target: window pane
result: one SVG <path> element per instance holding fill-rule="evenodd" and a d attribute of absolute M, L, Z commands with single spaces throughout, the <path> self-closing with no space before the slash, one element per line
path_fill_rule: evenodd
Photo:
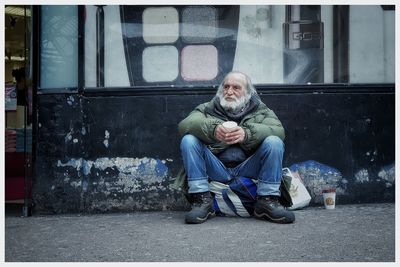
<path fill-rule="evenodd" d="M 177 49 L 173 46 L 152 46 L 146 48 L 143 52 L 143 75 L 144 79 L 148 82 L 155 82 L 166 81 L 166 82 L 173 81 L 177 77 L 178 73 L 178 53 Z"/>
<path fill-rule="evenodd" d="M 240 7 L 240 13 L 238 31 L 237 46 L 234 58 L 234 64 L 233 69 L 244 72 L 250 76 L 253 83 L 259 84 L 264 83 L 283 83 L 283 42 L 282 27 L 285 20 L 285 6 L 249 6 L 245 5 Z"/>
<path fill-rule="evenodd" d="M 97 36 L 96 27 L 96 21 L 104 20 L 104 66 L 100 66 L 103 70 L 102 72 L 104 76 L 104 87 L 112 87 L 121 86 L 125 87 L 129 86 L 129 82 L 127 66 L 125 62 L 123 37 L 122 33 L 120 13 L 120 9 L 118 5 L 108 5 L 101 8 L 103 12 L 103 18 L 102 18 L 96 14 L 100 11 L 100 7 L 87 5 L 85 9 L 86 16 L 85 21 L 85 87 L 96 87 L 98 77 L 96 75 L 97 64 L 96 53 L 96 39 L 101 37 Z M 136 32 L 135 28 L 131 27 L 132 31 Z"/>
<path fill-rule="evenodd" d="M 211 7 L 205 7 L 198 6 L 194 7 L 188 7 L 183 9 L 182 16 L 182 35 L 184 40 L 189 43 L 206 43 L 214 41 L 217 35 L 218 20 L 217 19 L 217 12 L 215 8 Z"/>
<path fill-rule="evenodd" d="M 179 31 L 179 19 L 177 10 L 175 8 L 167 7 L 160 8 L 146 8 L 143 13 L 143 37 L 146 43 L 170 43 L 174 42 L 178 39 Z"/>
<path fill-rule="evenodd" d="M 218 54 L 217 50 L 215 46 L 209 45 L 190 45 L 183 48 L 182 52 L 181 63 L 181 70 L 183 79 L 188 81 L 209 80 L 213 79 L 217 76 L 218 72 Z"/>
<path fill-rule="evenodd" d="M 69 88 L 78 86 L 78 75 L 77 71 L 78 63 L 78 11 L 77 6 L 41 6 L 41 29 L 40 52 L 40 88 Z"/>
<path fill-rule="evenodd" d="M 394 11 L 385 11 L 382 7 L 378 6 L 350 6 L 350 35 L 349 46 L 350 64 L 350 83 L 379 83 L 394 82 L 395 72 L 395 36 Z"/>

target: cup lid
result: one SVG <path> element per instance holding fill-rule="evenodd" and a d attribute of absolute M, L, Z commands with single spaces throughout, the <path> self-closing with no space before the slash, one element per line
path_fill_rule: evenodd
<path fill-rule="evenodd" d="M 336 192 L 336 188 L 326 188 L 328 189 L 324 189 L 323 188 L 322 193 L 329 193 Z"/>
<path fill-rule="evenodd" d="M 233 121 L 225 121 L 222 125 L 227 128 L 233 128 L 237 126 L 237 123 Z"/>

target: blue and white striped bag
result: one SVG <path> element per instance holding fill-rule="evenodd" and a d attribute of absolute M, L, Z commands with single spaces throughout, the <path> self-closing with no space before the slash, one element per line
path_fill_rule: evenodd
<path fill-rule="evenodd" d="M 209 182 L 209 187 L 213 197 L 213 207 L 217 215 L 224 216 L 232 216 L 249 217 L 253 216 L 257 195 L 257 180 L 244 177 L 241 177 L 234 179 L 227 184 L 214 181 Z M 287 167 L 282 170 L 282 179 L 280 188 L 281 194 L 279 200 L 282 205 L 288 208 L 292 207 L 294 209 L 299 207 L 294 206 L 293 200 L 296 200 L 297 196 L 292 184 L 293 175 Z"/>
<path fill-rule="evenodd" d="M 254 206 L 256 201 L 257 181 L 249 178 L 243 177 L 239 177 L 229 182 L 229 184 L 224 184 L 219 182 L 213 181 L 209 182 L 210 190 L 213 195 L 213 207 L 217 215 L 224 216 L 230 216 L 251 217 L 254 212 Z"/>

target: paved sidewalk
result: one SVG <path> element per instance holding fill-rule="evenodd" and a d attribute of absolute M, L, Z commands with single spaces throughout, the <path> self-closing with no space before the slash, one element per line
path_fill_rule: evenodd
<path fill-rule="evenodd" d="M 296 223 L 288 225 L 280 225 L 250 218 L 224 217 L 216 217 L 200 225 L 187 225 L 183 223 L 185 212 L 142 212 L 111 214 L 83 215 L 52 215 L 23 218 L 13 215 L 5 215 L 5 262 L 61 262 L 100 262 L 164 262 L 201 261 L 224 262 L 341 262 L 395 262 L 395 203 L 378 204 L 340 205 L 334 210 L 326 210 L 321 207 L 310 207 L 303 210 L 295 211 Z"/>

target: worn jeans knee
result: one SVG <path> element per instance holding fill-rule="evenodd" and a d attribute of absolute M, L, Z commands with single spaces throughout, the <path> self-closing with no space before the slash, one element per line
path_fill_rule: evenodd
<path fill-rule="evenodd" d="M 253 170 L 257 170 L 258 184 L 257 194 L 262 196 L 269 195 L 280 195 L 280 191 L 279 188 L 281 180 L 282 163 L 284 151 L 284 143 L 279 137 L 275 136 L 270 136 L 265 138 L 257 151 L 254 155 L 254 159 L 256 164 L 261 162 L 260 168 L 256 168 L 254 164 L 249 164 Z"/>
<path fill-rule="evenodd" d="M 284 144 L 282 140 L 277 136 L 268 136 L 268 137 L 264 139 L 263 143 L 261 144 L 261 148 L 269 152 L 270 151 L 284 151 Z"/>
<path fill-rule="evenodd" d="M 199 149 L 203 145 L 199 139 L 193 135 L 189 134 L 187 134 L 182 138 L 180 146 L 181 151 L 186 150 L 184 151 L 195 149 Z"/>

